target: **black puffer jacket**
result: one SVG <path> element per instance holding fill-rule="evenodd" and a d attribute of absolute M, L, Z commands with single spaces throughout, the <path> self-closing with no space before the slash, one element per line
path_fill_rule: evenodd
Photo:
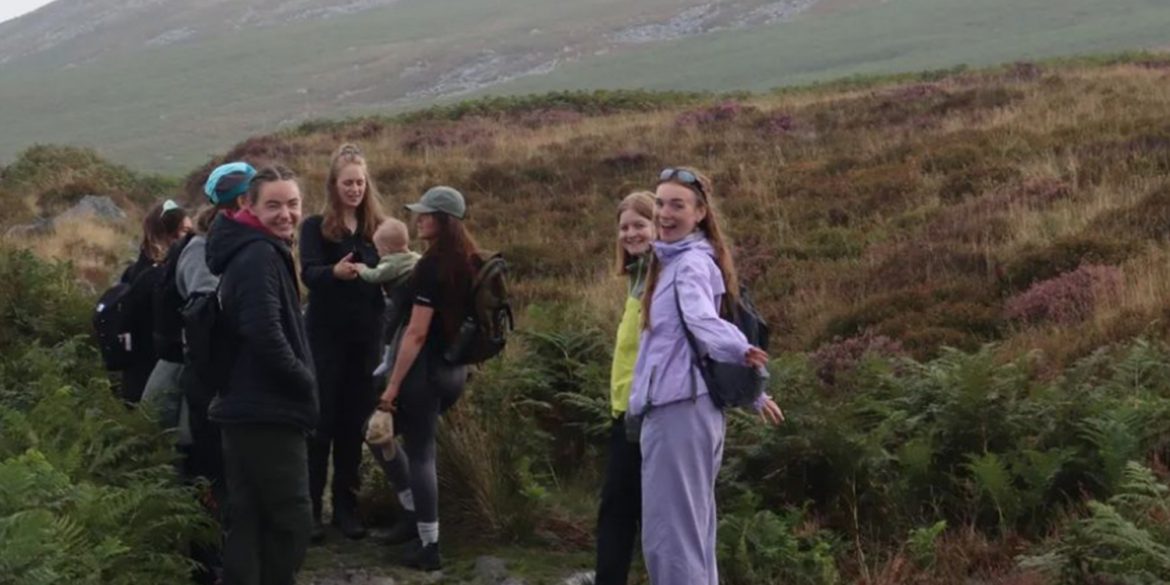
<path fill-rule="evenodd" d="M 317 390 L 305 325 L 302 317 L 294 262 L 288 246 L 276 238 L 221 214 L 212 225 L 207 242 L 207 261 L 212 273 L 221 276 L 220 296 L 228 330 L 233 332 L 232 346 L 237 351 L 226 389 L 214 400 L 209 410 L 209 418 L 221 424 L 270 424 L 291 425 L 309 431 L 316 427 L 318 415 Z"/>

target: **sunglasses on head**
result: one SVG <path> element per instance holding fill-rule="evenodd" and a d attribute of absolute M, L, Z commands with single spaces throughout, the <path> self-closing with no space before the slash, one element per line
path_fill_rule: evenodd
<path fill-rule="evenodd" d="M 705 191 L 697 176 L 692 172 L 685 169 L 666 168 L 661 171 L 659 175 L 659 183 L 671 181 L 676 181 L 694 189 L 702 196 L 706 197 Z"/>
<path fill-rule="evenodd" d="M 162 215 L 176 210 L 180 210 L 181 206 L 172 199 L 168 199 L 163 202 L 162 209 Z"/>

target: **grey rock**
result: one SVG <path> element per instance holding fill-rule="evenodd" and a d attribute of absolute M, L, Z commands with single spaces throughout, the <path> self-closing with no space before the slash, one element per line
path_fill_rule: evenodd
<path fill-rule="evenodd" d="M 53 221 L 93 218 L 114 221 L 126 219 L 126 214 L 109 196 L 85 195 L 74 206 L 58 215 Z"/>
<path fill-rule="evenodd" d="M 562 581 L 559 585 L 594 585 L 596 577 L 594 571 L 583 571 L 569 576 Z"/>
<path fill-rule="evenodd" d="M 32 223 L 12 226 L 5 233 L 5 237 L 11 239 L 19 239 L 50 234 L 54 231 L 53 221 L 45 218 L 36 218 Z"/>
<path fill-rule="evenodd" d="M 493 585 L 504 582 L 509 577 L 506 561 L 497 557 L 485 556 L 481 556 L 476 559 L 474 569 L 474 573 L 478 582 L 488 585 Z"/>

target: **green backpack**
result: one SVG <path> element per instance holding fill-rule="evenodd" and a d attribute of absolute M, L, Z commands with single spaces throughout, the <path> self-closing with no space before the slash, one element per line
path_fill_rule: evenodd
<path fill-rule="evenodd" d="M 448 363 L 458 365 L 478 364 L 498 355 L 505 347 L 508 335 L 514 328 L 513 312 L 509 301 L 506 278 L 507 266 L 502 254 L 483 252 L 480 256 L 479 268 L 472 284 L 468 312 L 462 322 L 452 343 L 444 353 L 443 357 Z"/>

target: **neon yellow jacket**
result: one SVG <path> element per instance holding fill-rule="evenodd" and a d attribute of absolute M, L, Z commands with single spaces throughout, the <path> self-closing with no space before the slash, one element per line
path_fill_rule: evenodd
<path fill-rule="evenodd" d="M 617 418 L 627 411 L 640 339 L 641 327 L 641 298 L 648 270 L 648 256 L 637 260 L 628 267 L 630 282 L 622 318 L 617 332 L 611 372 L 611 405 L 613 418 Z"/>

